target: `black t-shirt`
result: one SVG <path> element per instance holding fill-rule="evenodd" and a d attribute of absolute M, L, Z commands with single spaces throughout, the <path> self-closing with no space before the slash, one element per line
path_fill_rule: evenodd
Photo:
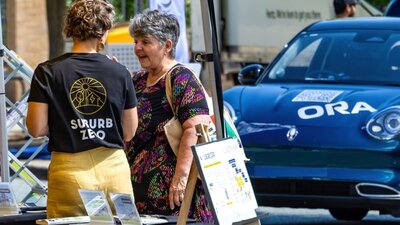
<path fill-rule="evenodd" d="M 123 148 L 123 133 L 121 119 L 123 110 L 135 107 L 137 102 L 136 96 L 129 72 L 127 68 L 103 55 L 95 53 L 68 53 L 38 65 L 33 76 L 28 101 L 47 103 L 49 108 L 48 116 L 49 132 L 48 151 L 71 152 L 79 152 L 102 146 L 113 148 Z"/>

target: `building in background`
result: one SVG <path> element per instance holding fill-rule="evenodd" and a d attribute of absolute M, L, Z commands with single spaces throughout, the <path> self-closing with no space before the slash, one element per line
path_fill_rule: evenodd
<path fill-rule="evenodd" d="M 46 0 L 0 0 L 2 17 L 1 19 L 3 31 L 3 42 L 6 47 L 14 52 L 33 69 L 40 63 L 48 59 L 49 51 L 48 31 L 46 9 Z M 14 102 L 20 98 L 29 86 L 28 83 L 21 78 L 16 76 L 6 83 L 5 88 L 7 98 Z"/>
<path fill-rule="evenodd" d="M 5 24 L 1 24 L 5 27 L 6 34 L 3 34 L 4 40 L 7 48 L 14 51 L 33 68 L 34 68 L 41 62 L 48 59 L 49 46 L 48 41 L 47 16 L 46 15 L 46 0 L 1 0 L 2 6 L 5 2 L 5 10 L 4 14 L 5 18 Z"/>

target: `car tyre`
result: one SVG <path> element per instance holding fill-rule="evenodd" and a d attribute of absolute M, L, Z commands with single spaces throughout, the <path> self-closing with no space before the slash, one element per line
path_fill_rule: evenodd
<path fill-rule="evenodd" d="M 339 220 L 358 221 L 362 220 L 367 214 L 369 210 L 367 209 L 363 209 L 357 208 L 359 209 L 341 208 L 336 208 L 332 209 L 329 209 L 330 214 L 336 219 Z"/>

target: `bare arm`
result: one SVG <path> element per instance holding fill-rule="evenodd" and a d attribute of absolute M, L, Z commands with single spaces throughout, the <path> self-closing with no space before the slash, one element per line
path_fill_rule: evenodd
<path fill-rule="evenodd" d="M 125 142 L 131 141 L 131 140 L 135 134 L 136 130 L 138 126 L 138 122 L 137 109 L 136 107 L 133 108 L 124 110 L 123 113 L 122 118 L 123 138 Z"/>
<path fill-rule="evenodd" d="M 28 110 L 27 114 L 26 123 L 28 131 L 33 137 L 37 137 L 44 136 L 48 134 L 48 104 L 46 103 L 34 102 L 29 102 L 28 105 Z"/>
<path fill-rule="evenodd" d="M 198 137 L 196 136 L 196 132 L 195 125 L 202 123 L 209 124 L 211 118 L 207 115 L 199 115 L 191 118 L 185 121 L 182 126 L 183 132 L 179 148 L 177 159 L 177 163 L 175 169 L 175 173 L 172 181 L 170 186 L 169 195 L 170 208 L 173 209 L 175 205 L 180 206 L 180 204 L 183 200 L 186 187 L 191 166 L 193 159 L 193 155 L 191 150 L 191 146 L 197 144 Z"/>

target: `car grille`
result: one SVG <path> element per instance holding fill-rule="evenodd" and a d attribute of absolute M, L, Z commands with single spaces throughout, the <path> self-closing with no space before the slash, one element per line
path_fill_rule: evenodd
<path fill-rule="evenodd" d="M 300 180 L 268 179 L 252 178 L 251 181 L 256 197 L 258 205 L 263 206 L 284 207 L 307 208 L 354 208 L 358 208 L 361 206 L 371 209 L 380 210 L 394 208 L 400 210 L 400 200 L 397 198 L 368 198 L 358 195 L 356 191 L 356 183 L 348 182 L 337 182 L 317 180 Z M 364 190 L 374 194 L 389 195 L 394 193 L 386 189 L 369 187 Z"/>
<path fill-rule="evenodd" d="M 358 196 L 355 187 L 356 183 L 342 182 L 315 181 L 313 180 L 290 180 L 268 179 L 264 179 L 252 178 L 252 185 L 255 193 L 283 194 L 296 195 L 313 195 L 336 196 Z"/>

